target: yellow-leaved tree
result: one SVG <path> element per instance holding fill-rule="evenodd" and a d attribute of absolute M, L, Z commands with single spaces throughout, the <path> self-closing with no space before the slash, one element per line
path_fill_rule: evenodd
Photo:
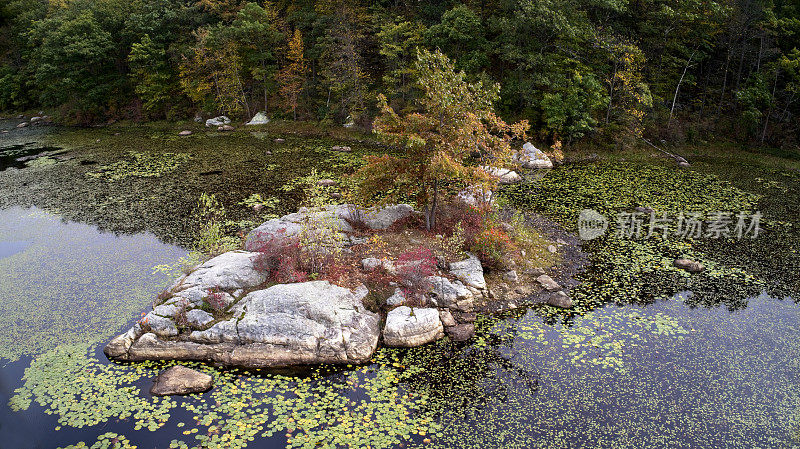
<path fill-rule="evenodd" d="M 287 105 L 291 109 L 294 119 L 296 120 L 299 100 L 306 78 L 307 69 L 304 54 L 304 46 L 302 32 L 297 28 L 288 43 L 287 64 L 278 72 L 277 81 L 279 85 L 279 90 Z"/>
<path fill-rule="evenodd" d="M 529 126 L 527 120 L 509 125 L 494 113 L 493 104 L 499 97 L 500 84 L 486 86 L 481 82 L 469 83 L 463 71 L 455 71 L 453 62 L 439 51 L 418 50 L 416 66 L 418 88 L 423 93 L 415 111 L 400 116 L 389 106 L 385 96 L 379 95 L 378 100 L 381 111 L 374 123 L 374 131 L 384 140 L 403 149 L 404 154 L 395 156 L 368 157 L 367 162 L 357 174 L 360 185 L 359 196 L 362 201 L 368 201 L 378 192 L 384 193 L 382 201 L 391 201 L 410 194 L 425 212 L 426 227 L 429 231 L 435 226 L 437 206 L 440 197 L 467 186 L 484 191 L 495 190 L 499 179 L 480 167 L 487 165 L 501 167 L 512 162 L 511 141 L 516 138 L 524 138 Z"/>

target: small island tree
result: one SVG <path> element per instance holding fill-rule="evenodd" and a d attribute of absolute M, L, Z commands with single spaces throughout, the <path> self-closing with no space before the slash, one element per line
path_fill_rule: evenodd
<path fill-rule="evenodd" d="M 485 169 L 486 165 L 500 167 L 511 162 L 511 141 L 515 138 L 524 138 L 529 126 L 527 120 L 509 125 L 494 113 L 493 104 L 499 97 L 500 84 L 486 86 L 481 82 L 469 83 L 463 71 L 455 71 L 453 62 L 439 51 L 432 52 L 422 49 L 417 52 L 417 83 L 422 94 L 417 103 L 417 110 L 400 116 L 388 104 L 386 97 L 381 94 L 378 99 L 381 112 L 374 122 L 374 131 L 384 140 L 403 149 L 404 154 L 367 158 L 367 162 L 358 173 L 362 200 L 371 200 L 380 191 L 383 202 L 394 201 L 410 195 L 425 212 L 426 227 L 429 231 L 435 226 L 437 206 L 440 196 L 467 187 L 488 191 L 497 188 L 498 179 Z"/>

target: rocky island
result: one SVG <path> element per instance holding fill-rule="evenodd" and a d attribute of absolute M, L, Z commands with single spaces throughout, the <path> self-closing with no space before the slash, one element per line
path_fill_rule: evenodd
<path fill-rule="evenodd" d="M 481 261 L 472 252 L 461 253 L 462 259 L 451 261 L 417 250 L 420 255 L 408 257 L 408 252 L 393 261 L 390 257 L 361 257 L 374 254 L 375 246 L 385 246 L 380 239 L 391 240 L 401 247 L 425 246 L 407 223 L 418 215 L 410 205 L 400 204 L 363 211 L 351 205 L 337 205 L 316 209 L 302 208 L 298 212 L 267 221 L 248 234 L 242 250 L 226 252 L 190 269 L 155 299 L 153 309 L 125 333 L 114 338 L 103 350 L 110 359 L 125 361 L 162 360 L 190 360 L 211 362 L 218 365 L 251 368 L 270 368 L 322 363 L 339 364 L 359 364 L 369 361 L 381 341 L 388 346 L 409 347 L 422 345 L 446 336 L 458 341 L 468 340 L 474 334 L 475 304 L 497 296 L 489 289 Z M 330 278 L 311 280 L 299 275 L 277 283 L 273 253 L 300 241 L 306 245 L 293 247 L 300 253 L 313 251 L 351 262 L 336 284 Z M 521 286 L 521 278 L 544 286 L 544 290 L 560 290 L 559 286 L 538 268 L 520 275 L 512 269 L 502 274 L 503 285 L 510 281 Z M 531 287 L 516 287 L 517 295 L 533 292 Z M 557 305 L 569 307 L 560 296 Z M 443 236 L 433 236 L 434 244 Z M 384 282 L 375 283 L 376 275 Z"/>

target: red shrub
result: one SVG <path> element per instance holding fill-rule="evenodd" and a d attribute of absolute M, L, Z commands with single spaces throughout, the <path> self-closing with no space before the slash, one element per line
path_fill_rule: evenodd
<path fill-rule="evenodd" d="M 452 235 L 456 228 L 460 225 L 465 237 L 465 246 L 464 250 L 469 250 L 479 237 L 489 225 L 490 212 L 466 204 L 462 202 L 453 202 L 442 207 L 437 222 L 435 230 L 438 233 L 448 237 Z"/>
<path fill-rule="evenodd" d="M 423 295 L 429 291 L 431 287 L 430 283 L 427 278 L 435 274 L 437 261 L 435 256 L 430 249 L 421 247 L 414 250 L 402 253 L 395 264 L 397 271 L 398 280 L 402 290 L 407 299 L 418 302 L 422 301 Z"/>
<path fill-rule="evenodd" d="M 308 279 L 308 273 L 302 269 L 301 258 L 301 246 L 298 237 L 285 237 L 282 233 L 273 237 L 262 244 L 257 249 L 258 255 L 254 261 L 254 265 L 257 270 L 265 272 L 269 280 L 280 283 L 303 282 Z"/>
<path fill-rule="evenodd" d="M 509 236 L 503 231 L 496 227 L 486 229 L 475 238 L 470 248 L 478 257 L 484 265 L 492 266 L 496 266 L 501 262 L 504 255 L 512 249 L 513 244 Z"/>
<path fill-rule="evenodd" d="M 204 302 L 214 311 L 221 311 L 225 309 L 226 305 L 224 299 L 224 293 L 217 287 L 213 287 L 215 288 L 208 289 L 208 296 L 204 297 Z"/>

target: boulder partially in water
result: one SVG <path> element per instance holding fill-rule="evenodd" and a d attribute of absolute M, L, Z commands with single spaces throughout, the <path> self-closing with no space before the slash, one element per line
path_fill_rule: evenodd
<path fill-rule="evenodd" d="M 515 162 L 519 163 L 525 168 L 534 169 L 553 168 L 553 163 L 546 154 L 527 141 L 523 146 L 521 151 L 515 155 Z"/>
<path fill-rule="evenodd" d="M 413 347 L 423 345 L 441 338 L 445 333 L 440 319 L 438 310 L 433 308 L 422 308 L 401 306 L 389 311 L 383 333 L 384 342 L 387 346 L 398 347 Z"/>
<path fill-rule="evenodd" d="M 110 342 L 104 351 L 109 358 L 127 361 L 160 360 L 194 360 L 250 368 L 284 367 L 296 365 L 327 363 L 362 363 L 369 360 L 376 349 L 380 330 L 378 315 L 367 310 L 362 302 L 366 289 L 354 291 L 322 281 L 282 284 L 246 292 L 220 292 L 214 282 L 227 279 L 219 274 L 227 271 L 214 264 L 215 271 L 206 268 L 205 274 L 187 277 L 193 286 L 180 292 L 149 314 L 170 322 L 177 332 L 158 332 L 145 320 Z M 242 286 L 246 290 L 254 278 L 246 276 L 231 276 L 227 285 L 229 290 Z M 229 305 L 210 297 L 224 294 L 235 298 Z M 214 313 L 198 313 L 204 309 L 213 309 Z M 179 295 L 187 291 L 194 292 L 188 297 Z M 207 294 L 198 301 L 193 296 Z"/>
<path fill-rule="evenodd" d="M 179 365 L 168 368 L 161 373 L 154 379 L 154 384 L 149 392 L 155 396 L 178 395 L 182 395 L 205 392 L 211 389 L 213 385 L 213 379 L 210 375 Z"/>

